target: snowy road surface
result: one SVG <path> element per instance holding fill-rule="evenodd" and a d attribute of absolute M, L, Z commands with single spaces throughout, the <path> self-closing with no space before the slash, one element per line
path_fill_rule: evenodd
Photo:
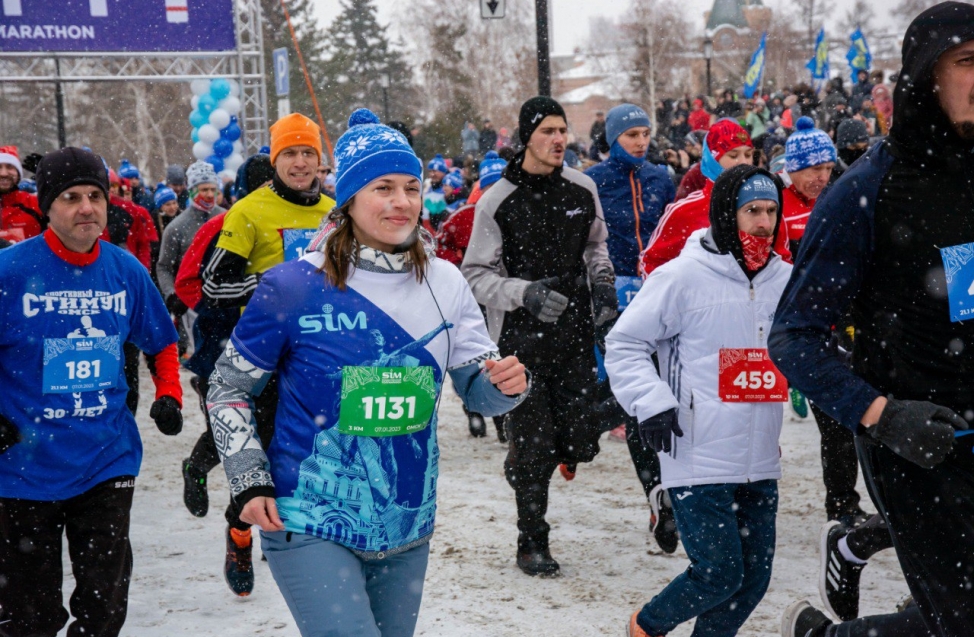
<path fill-rule="evenodd" d="M 688 564 L 681 547 L 674 556 L 662 554 L 647 531 L 648 509 L 624 444 L 603 440 L 602 451 L 593 463 L 580 466 L 576 479 L 568 484 L 557 473 L 553 479 L 549 513 L 552 554 L 561 563 L 563 576 L 550 581 L 523 576 L 514 564 L 516 536 L 514 497 L 502 474 L 505 447 L 497 442 L 491 422 L 487 439 L 471 439 L 457 396 L 448 388 L 440 409 L 441 468 L 438 515 L 417 635 L 453 637 L 576 636 L 624 635 L 627 618 Z M 193 518 L 182 504 L 181 460 L 187 457 L 204 426 L 187 373 L 183 372 L 186 422 L 182 434 L 172 439 L 159 434 L 148 415 L 152 386 L 143 367 L 142 400 L 138 418 L 146 450 L 132 514 L 132 540 L 135 562 L 128 617 L 122 636 L 165 637 L 188 635 L 199 637 L 298 637 L 298 632 L 266 565 L 255 550 L 256 585 L 252 597 L 236 599 L 225 585 L 222 574 L 225 525 L 223 514 L 228 492 L 222 466 L 210 473 L 211 509 L 206 519 Z M 770 590 L 740 633 L 741 637 L 778 636 L 781 611 L 794 600 L 805 597 L 817 604 L 818 536 L 824 517 L 818 431 L 812 419 L 794 423 L 787 415 L 781 441 L 784 476 L 780 484 L 777 551 Z M 907 591 L 892 551 L 876 556 L 863 573 L 862 612 L 889 612 Z M 74 586 L 65 550 L 65 598 Z M 689 637 L 693 624 L 686 624 L 671 633 L 672 637 Z M 865 509 L 873 510 L 860 481 Z"/>

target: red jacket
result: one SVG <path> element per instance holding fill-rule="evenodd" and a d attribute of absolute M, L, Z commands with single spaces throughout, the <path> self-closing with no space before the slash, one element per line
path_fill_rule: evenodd
<path fill-rule="evenodd" d="M 110 195 L 109 203 L 122 209 L 131 216 L 132 222 L 127 235 L 125 245 L 129 252 L 139 260 L 151 272 L 152 264 L 151 243 L 159 243 L 159 236 L 151 216 L 146 209 L 133 202 L 114 195 Z M 112 242 L 107 226 L 100 238 Z"/>
<path fill-rule="evenodd" d="M 708 180 L 703 174 L 701 170 L 701 162 L 698 161 L 692 165 L 682 178 L 676 191 L 674 202 L 682 200 L 690 194 L 698 191 L 704 188 Z"/>
<path fill-rule="evenodd" d="M 438 257 L 448 261 L 459 267 L 461 264 L 471 237 L 476 205 L 484 191 L 480 189 L 478 181 L 466 203 L 449 216 L 442 224 L 440 230 L 436 235 L 437 248 L 436 253 Z"/>
<path fill-rule="evenodd" d="M 807 198 L 796 190 L 794 184 L 783 190 L 783 203 L 782 208 L 785 222 L 788 228 L 788 235 L 790 240 L 797 243 L 802 239 L 809 217 L 815 204 L 815 200 Z"/>
<path fill-rule="evenodd" d="M 710 125 L 710 120 L 711 116 L 710 113 L 703 109 L 692 111 L 688 116 L 687 122 L 690 126 L 692 131 L 703 130 L 707 130 Z"/>
<path fill-rule="evenodd" d="M 203 299 L 202 286 L 203 288 L 202 272 L 213 250 L 222 230 L 226 213 L 221 213 L 206 221 L 193 238 L 182 259 L 174 282 L 174 291 L 177 296 L 187 307 L 195 309 Z"/>
<path fill-rule="evenodd" d="M 679 255 L 690 235 L 698 229 L 710 227 L 709 217 L 710 201 L 714 183 L 708 179 L 703 189 L 690 194 L 685 198 L 668 206 L 650 240 L 649 244 L 640 257 L 640 273 L 644 279 L 654 270 Z M 783 223 L 775 242 L 774 251 L 782 257 L 786 262 L 791 263 L 792 255 L 789 249 L 788 234 Z"/>
<path fill-rule="evenodd" d="M 46 227 L 46 220 L 39 208 L 37 197 L 30 193 L 15 189 L 7 193 L 0 195 L 0 237 L 11 242 L 18 242 L 41 234 Z"/>

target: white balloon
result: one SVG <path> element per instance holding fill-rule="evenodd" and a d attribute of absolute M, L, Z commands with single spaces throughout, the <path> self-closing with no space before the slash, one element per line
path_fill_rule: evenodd
<path fill-rule="evenodd" d="M 224 165 L 226 170 L 231 171 L 235 175 L 238 168 L 243 164 L 244 160 L 241 154 L 235 153 L 230 156 L 224 160 Z"/>
<path fill-rule="evenodd" d="M 236 176 L 236 172 L 228 169 L 225 169 L 218 174 L 221 178 L 233 180 Z"/>
<path fill-rule="evenodd" d="M 227 79 L 230 86 L 230 96 L 237 97 L 240 95 L 240 86 L 239 82 L 233 79 Z"/>
<path fill-rule="evenodd" d="M 209 80 L 201 79 L 196 79 L 191 82 L 191 89 L 194 95 L 200 96 L 209 92 L 210 82 Z"/>
<path fill-rule="evenodd" d="M 194 94 L 191 99 L 191 104 L 192 110 L 196 110 L 197 109 L 200 96 Z"/>
<path fill-rule="evenodd" d="M 230 96 L 220 101 L 217 108 L 224 110 L 231 115 L 236 115 L 239 113 L 241 106 L 240 100 L 236 97 Z"/>
<path fill-rule="evenodd" d="M 243 156 L 244 150 L 244 146 L 242 141 L 238 140 L 233 143 L 233 154 L 235 154 Z"/>
<path fill-rule="evenodd" d="M 212 150 L 212 144 L 220 138 L 220 130 L 211 124 L 205 124 L 199 128 L 198 135 L 200 141 L 209 144 Z"/>
<path fill-rule="evenodd" d="M 217 108 L 210 113 L 209 120 L 209 124 L 215 127 L 218 131 L 224 128 L 230 124 L 230 114 L 221 108 Z"/>
<path fill-rule="evenodd" d="M 213 154 L 212 144 L 201 141 L 195 143 L 192 150 L 194 157 L 200 160 L 203 160 Z"/>

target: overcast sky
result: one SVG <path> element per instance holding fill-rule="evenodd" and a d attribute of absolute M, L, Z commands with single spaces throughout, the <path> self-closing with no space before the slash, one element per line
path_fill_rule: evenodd
<path fill-rule="evenodd" d="M 587 45 L 589 18 L 598 16 L 617 18 L 625 13 L 630 4 L 629 0 L 549 0 L 552 16 L 552 54 L 570 53 L 577 46 Z M 686 15 L 697 23 L 701 32 L 703 27 L 703 12 L 713 7 L 713 0 L 662 0 L 670 2 L 679 2 L 686 10 Z M 403 0 L 375 0 L 380 24 L 390 24 L 392 31 L 398 35 L 394 21 L 398 7 L 404 6 Z M 314 5 L 321 24 L 325 27 L 340 13 L 339 0 L 315 0 Z M 878 26 L 892 28 L 892 22 L 884 18 L 885 8 L 895 4 L 895 0 L 868 0 L 876 9 Z M 843 18 L 848 0 L 836 0 L 835 18 Z M 787 6 L 788 0 L 765 0 L 765 4 L 777 10 L 781 6 Z M 513 3 L 533 3 L 534 0 L 506 0 L 509 5 Z M 830 39 L 845 38 L 848 34 L 830 34 Z"/>

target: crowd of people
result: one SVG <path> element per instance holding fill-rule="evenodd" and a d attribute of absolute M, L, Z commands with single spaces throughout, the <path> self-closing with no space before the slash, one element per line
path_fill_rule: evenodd
<path fill-rule="evenodd" d="M 197 518 L 209 514 L 208 474 L 222 463 L 229 483 L 224 574 L 233 595 L 249 596 L 254 586 L 252 527 L 257 525 L 263 554 L 302 635 L 409 637 L 416 628 L 435 520 L 438 469 L 437 410 L 447 374 L 465 409 L 471 436 L 486 437 L 488 417 L 509 449 L 503 467 L 518 519 L 513 561 L 528 577 L 560 576 L 547 511 L 552 477 L 572 480 L 608 438 L 625 442 L 646 499 L 650 534 L 667 554 L 683 546 L 690 565 L 619 626 L 631 637 L 659 637 L 694 619 L 694 635 L 736 635 L 767 592 L 775 559 L 779 480 L 788 463 L 778 446 L 786 404 L 802 417 L 809 406 L 820 431 L 826 524 L 821 529 L 820 605 L 800 600 L 782 611 L 782 637 L 974 635 L 974 562 L 967 541 L 974 531 L 973 358 L 969 283 L 974 269 L 974 6 L 946 1 L 917 16 L 904 37 L 902 67 L 893 90 L 863 71 L 850 94 L 834 79 L 821 96 L 807 86 L 749 101 L 725 91 L 712 106 L 706 98 L 660 102 L 653 117 L 637 104 L 622 103 L 597 118 L 587 148 L 574 139 L 563 106 L 546 95 L 525 100 L 512 133 L 470 123 L 461 131 L 463 157 L 418 157 L 406 127 L 357 109 L 327 162 L 320 127 L 302 114 L 285 115 L 270 127 L 270 144 L 246 160 L 233 183 L 224 183 L 206 161 L 172 167 L 154 188 L 128 160 L 114 169 L 92 149 L 71 147 L 23 157 L 13 145 L 0 148 L 0 387 L 0 636 L 54 636 L 71 620 L 68 635 L 118 635 L 124 625 L 132 570 L 129 520 L 143 451 L 136 421 L 143 359 L 156 389 L 148 414 L 163 435 L 179 435 L 185 406 L 179 367 L 188 371 L 208 427 L 181 466 L 184 505 Z M 859 578 L 870 556 L 894 548 L 912 596 L 886 615 L 859 617 Z M 62 537 L 65 533 L 76 582 L 68 611 L 62 605 Z M 876 515 L 863 511 L 855 485 L 861 467 Z"/>

